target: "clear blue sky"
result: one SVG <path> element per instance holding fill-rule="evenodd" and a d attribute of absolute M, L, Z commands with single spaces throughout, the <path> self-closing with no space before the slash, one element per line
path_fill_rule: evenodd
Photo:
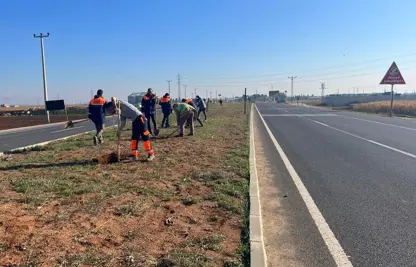
<path fill-rule="evenodd" d="M 409 85 L 396 87 L 400 91 L 413 91 L 416 87 L 416 37 L 414 33 L 416 24 L 416 1 L 354 0 L 337 1 L 325 0 L 256 1 L 236 0 L 198 0 L 156 1 L 126 0 L 113 1 L 105 0 L 72 0 L 68 1 L 50 0 L 2 1 L 0 11 L 0 102 L 17 103 L 42 103 L 43 95 L 39 39 L 33 39 L 33 33 L 50 32 L 51 36 L 45 40 L 45 45 L 49 94 L 50 100 L 59 96 L 70 102 L 89 101 L 91 90 L 103 89 L 107 97 L 115 95 L 125 99 L 129 93 L 136 91 L 140 92 L 152 87 L 159 95 L 167 91 L 167 79 L 172 79 L 172 96 L 177 96 L 176 74 L 180 73 L 184 77 L 183 84 L 188 84 L 188 97 L 194 88 L 198 88 L 198 94 L 205 96 L 206 90 L 221 93 L 226 96 L 241 95 L 247 86 L 249 93 L 260 92 L 265 93 L 271 88 L 285 90 L 290 88 L 288 76 L 296 74 L 295 91 L 300 94 L 319 94 L 319 82 L 326 82 L 329 93 L 338 91 L 347 92 L 356 86 L 368 91 L 381 90 L 385 87 L 377 85 L 393 60 L 397 63 Z"/>

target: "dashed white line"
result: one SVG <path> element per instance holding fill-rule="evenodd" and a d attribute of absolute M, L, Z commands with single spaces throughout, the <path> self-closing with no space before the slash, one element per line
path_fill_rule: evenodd
<path fill-rule="evenodd" d="M 85 126 L 76 126 L 78 127 L 74 127 L 66 129 L 59 130 L 50 132 L 51 133 L 57 133 L 71 130 L 76 129 L 82 128 Z"/>
<path fill-rule="evenodd" d="M 338 116 L 351 119 L 367 122 L 383 125 L 388 126 L 394 127 L 407 130 L 416 131 L 416 128 L 413 128 L 402 126 L 386 123 L 375 121 L 364 119 L 352 117 L 340 114 L 338 114 Z"/>
<path fill-rule="evenodd" d="M 327 223 L 299 176 L 281 147 L 272 133 L 270 129 L 262 116 L 256 106 L 256 109 L 269 135 L 289 173 L 303 200 L 325 243 L 335 262 L 338 267 L 352 267 L 352 264 L 349 260 L 346 254 Z"/>
<path fill-rule="evenodd" d="M 339 129 L 329 125 L 325 124 L 321 122 L 317 121 L 308 118 L 304 118 L 306 119 L 314 122 L 321 125 L 329 128 L 333 130 L 338 131 L 345 134 L 371 143 L 388 149 L 416 159 L 416 155 L 413 154 L 396 148 L 383 144 L 373 140 L 362 137 L 346 131 Z"/>

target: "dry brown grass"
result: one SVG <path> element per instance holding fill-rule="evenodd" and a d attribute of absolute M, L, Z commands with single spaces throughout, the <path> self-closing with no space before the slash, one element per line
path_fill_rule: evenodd
<path fill-rule="evenodd" d="M 96 147 L 91 146 L 91 134 L 37 148 L 18 154 L 12 154 L 8 160 L 0 161 L 0 260 L 2 264 L 20 264 L 26 266 L 163 266 L 173 262 L 178 266 L 241 266 L 249 254 L 247 213 L 248 209 L 248 121 L 242 113 L 243 105 L 225 104 L 222 108 L 216 105 L 210 106 L 209 120 L 203 128 L 196 128 L 196 136 L 184 138 L 168 138 L 173 129 L 161 129 L 161 137 L 151 141 L 156 154 L 156 160 L 150 163 L 144 162 L 119 163 L 107 165 L 99 165 L 92 160 L 98 156 Z M 100 152 L 100 156 L 112 152 L 116 147 L 114 129 L 106 129 L 105 142 Z M 128 152 L 130 131 L 124 131 L 121 144 L 124 152 Z"/>
<path fill-rule="evenodd" d="M 363 112 L 374 113 L 379 114 L 377 113 L 388 114 L 390 111 L 390 101 L 382 101 L 378 102 L 363 103 L 354 105 L 353 110 Z M 400 100 L 394 101 L 393 110 L 393 114 L 399 115 L 416 116 L 416 100 Z"/>

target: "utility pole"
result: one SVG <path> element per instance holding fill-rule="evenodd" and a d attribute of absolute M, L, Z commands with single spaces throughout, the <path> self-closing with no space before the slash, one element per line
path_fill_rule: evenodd
<path fill-rule="evenodd" d="M 321 82 L 321 102 L 323 105 L 324 101 L 324 95 L 325 87 L 325 83 Z"/>
<path fill-rule="evenodd" d="M 212 100 L 212 92 L 210 92 L 210 100 Z"/>
<path fill-rule="evenodd" d="M 194 89 L 195 95 L 194 93 L 196 99 L 197 93 L 197 88 Z"/>
<path fill-rule="evenodd" d="M 183 85 L 183 86 L 185 89 L 185 100 L 187 97 L 187 86 L 189 85 Z"/>
<path fill-rule="evenodd" d="M 294 94 L 293 83 L 294 79 L 298 78 L 296 77 L 298 76 L 290 76 L 292 77 L 288 77 L 291 81 L 291 102 L 293 102 Z"/>
<path fill-rule="evenodd" d="M 216 89 L 216 99 L 218 99 L 218 93 Z"/>
<path fill-rule="evenodd" d="M 178 83 L 178 102 L 181 102 L 181 79 L 180 74 L 177 75 Z"/>
<path fill-rule="evenodd" d="M 170 86 L 172 81 L 173 80 L 169 80 L 165 81 L 168 83 L 168 92 L 170 96 L 171 93 Z"/>
<path fill-rule="evenodd" d="M 43 79 L 43 86 L 44 90 L 45 112 L 48 124 L 49 122 L 50 124 L 50 119 L 49 112 L 46 107 L 46 101 L 48 101 L 47 83 L 46 76 L 45 55 L 44 57 L 44 43 L 43 38 L 48 37 L 49 37 L 50 34 L 48 32 L 45 36 L 43 33 L 40 33 L 40 35 L 33 34 L 34 38 L 40 38 L 41 50 L 42 65 Z"/>
<path fill-rule="evenodd" d="M 208 98 L 208 90 L 206 90 L 206 98 Z"/>

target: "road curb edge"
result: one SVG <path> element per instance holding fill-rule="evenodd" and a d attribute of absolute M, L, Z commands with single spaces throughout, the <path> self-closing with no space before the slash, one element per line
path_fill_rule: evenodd
<path fill-rule="evenodd" d="M 254 104 L 251 105 L 250 120 L 250 150 L 249 154 L 250 174 L 250 212 L 249 216 L 250 240 L 250 266 L 261 267 L 267 267 L 267 260 L 263 237 L 262 219 L 261 210 L 261 206 L 259 189 L 257 172 L 255 151 L 254 136 L 254 120 Z"/>

